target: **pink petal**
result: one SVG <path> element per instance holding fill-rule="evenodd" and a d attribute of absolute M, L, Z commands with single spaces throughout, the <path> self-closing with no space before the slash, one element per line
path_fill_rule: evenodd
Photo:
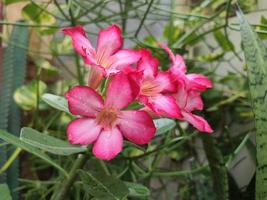
<path fill-rule="evenodd" d="M 77 118 L 69 123 L 67 127 L 67 133 L 68 139 L 71 144 L 76 144 L 87 145 L 93 143 L 97 138 L 100 132 L 101 128 L 102 127 L 98 126 L 94 119 L 86 118 Z"/>
<path fill-rule="evenodd" d="M 154 112 L 161 116 L 177 118 L 180 118 L 181 116 L 181 112 L 178 106 L 174 97 L 172 96 L 171 96 L 160 95 L 156 96 L 149 98 L 149 103 L 146 104 L 146 106 L 150 107 Z"/>
<path fill-rule="evenodd" d="M 138 111 L 130 110 L 128 111 L 122 111 L 120 116 L 120 120 L 118 124 L 119 127 L 124 137 L 125 137 L 130 141 L 136 144 L 145 144 L 149 142 L 153 137 L 156 131 L 156 129 L 152 119 L 151 118 L 145 111 Z"/>
<path fill-rule="evenodd" d="M 138 86 L 135 81 L 132 80 L 129 76 L 122 73 L 120 73 L 115 75 L 109 84 L 107 91 L 105 106 L 112 107 L 119 109 L 123 108 L 130 104 L 136 97 L 139 92 L 140 88 Z"/>
<path fill-rule="evenodd" d="M 91 60 L 94 60 L 95 53 L 95 49 L 92 46 L 86 35 L 86 34 L 82 26 L 76 26 L 74 27 L 66 28 L 62 30 L 65 33 L 63 34 L 69 35 L 72 39 L 72 43 L 75 49 L 81 56 L 86 57 Z"/>
<path fill-rule="evenodd" d="M 141 58 L 137 65 L 137 70 L 139 71 L 143 71 L 144 73 L 144 77 L 152 78 L 157 75 L 159 62 L 157 59 L 157 58 L 152 57 L 151 52 L 145 49 L 141 49 L 143 50 L 140 50 L 141 56 Z"/>
<path fill-rule="evenodd" d="M 203 118 L 199 116 L 195 115 L 191 113 L 186 112 L 182 112 L 182 114 L 184 118 L 184 120 L 188 122 L 200 131 L 203 132 L 212 133 L 213 131 L 207 121 Z"/>
<path fill-rule="evenodd" d="M 165 50 L 169 55 L 170 58 L 172 62 L 171 68 L 174 68 L 174 70 L 180 69 L 179 70 L 184 73 L 186 72 L 186 66 L 184 60 L 182 56 L 178 54 L 174 55 L 170 48 L 168 48 L 168 46 L 162 43 L 159 43 L 159 46 Z"/>
<path fill-rule="evenodd" d="M 120 28 L 116 25 L 112 25 L 105 29 L 104 29 L 99 32 L 97 44 L 97 56 L 98 63 L 101 63 L 101 61 L 107 62 L 108 58 L 122 47 L 123 41 Z"/>
<path fill-rule="evenodd" d="M 186 86 L 182 80 L 178 81 L 177 82 L 177 91 L 173 96 L 175 97 L 177 105 L 182 109 L 186 106 L 188 95 L 188 91 L 186 90 Z"/>
<path fill-rule="evenodd" d="M 121 152 L 123 144 L 123 138 L 121 132 L 115 127 L 116 128 L 105 130 L 103 130 L 100 134 L 98 138 L 94 144 L 93 149 L 93 154 L 98 158 L 104 160 L 110 160 L 112 159 Z"/>
<path fill-rule="evenodd" d="M 154 119 L 160 118 L 160 116 L 150 109 L 150 108 L 146 106 L 142 108 L 141 107 L 140 111 L 144 111 L 148 113 L 151 118 Z"/>
<path fill-rule="evenodd" d="M 159 84 L 162 89 L 161 93 L 162 92 L 164 93 L 169 92 L 167 93 L 171 92 L 172 93 L 177 91 L 177 84 L 176 86 L 175 81 L 170 74 L 170 72 L 159 72 L 155 79 L 158 84 Z"/>
<path fill-rule="evenodd" d="M 98 110 L 99 112 L 103 106 L 103 100 L 101 96 L 96 92 L 92 89 L 86 86 L 75 86 L 66 93 L 65 94 L 66 99 L 67 97 L 69 109 L 72 114 L 90 117 L 95 117 Z"/>
<path fill-rule="evenodd" d="M 109 60 L 110 66 L 107 70 L 107 74 L 117 73 L 118 72 L 122 70 L 123 68 L 135 63 L 137 63 L 140 58 L 141 55 L 140 54 L 138 51 L 136 51 L 128 49 L 122 49 L 124 50 L 119 50 L 118 52 L 111 56 Z"/>
<path fill-rule="evenodd" d="M 102 79 L 103 79 L 103 75 L 101 70 L 100 70 L 96 67 L 92 67 L 91 65 L 88 77 L 88 86 L 94 89 L 97 89 L 101 83 Z"/>
<path fill-rule="evenodd" d="M 212 82 L 205 76 L 201 74 L 190 74 L 186 75 L 186 76 L 190 82 L 191 88 L 194 90 L 204 91 L 205 89 L 213 87 L 212 86 Z"/>
<path fill-rule="evenodd" d="M 184 109 L 189 112 L 190 112 L 194 110 L 202 110 L 203 108 L 203 103 L 200 95 L 199 92 L 193 91 L 189 91 L 188 94 L 186 105 Z"/>

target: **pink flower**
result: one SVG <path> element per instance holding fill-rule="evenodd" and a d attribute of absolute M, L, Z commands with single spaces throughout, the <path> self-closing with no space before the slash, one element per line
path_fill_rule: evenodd
<path fill-rule="evenodd" d="M 139 90 L 137 85 L 129 79 L 127 75 L 120 73 L 113 77 L 108 87 L 105 102 L 102 98 L 96 91 L 86 86 L 76 86 L 68 91 L 65 95 L 68 101 L 69 109 L 72 114 L 81 116 L 69 123 L 67 130 L 68 139 L 70 143 L 84 145 L 93 144 L 93 154 L 97 157 L 104 160 L 109 160 L 115 157 L 122 150 L 123 142 L 123 137 L 136 144 L 147 144 L 153 137 L 156 130 L 152 119 L 145 111 L 123 110 L 122 109 L 128 106 L 135 98 Z"/>
<path fill-rule="evenodd" d="M 181 110 L 182 117 L 177 119 L 186 121 L 196 128 L 200 131 L 202 132 L 206 132 L 210 133 L 213 132 L 213 131 L 207 121 L 203 118 L 192 113 L 195 110 L 202 110 L 203 108 L 203 104 L 202 100 L 200 96 L 200 92 L 196 91 L 197 90 L 188 89 L 186 85 L 185 85 L 183 81 L 178 81 L 177 84 L 178 89 L 177 93 L 173 95 L 176 99 L 176 101 L 178 105 Z"/>
<path fill-rule="evenodd" d="M 173 53 L 165 44 L 159 44 L 159 46 L 165 50 L 169 55 L 171 59 L 172 63 L 172 64 L 170 67 L 170 71 L 173 76 L 176 80 L 183 80 L 187 86 L 189 88 L 194 90 L 203 91 L 207 89 L 212 87 L 212 82 L 205 76 L 201 74 L 186 74 L 187 70 L 183 57 L 180 55 L 179 54 L 175 55 Z"/>
<path fill-rule="evenodd" d="M 211 133 L 213 131 L 207 121 L 203 118 L 192 113 L 195 110 L 203 110 L 203 103 L 201 98 L 200 93 L 207 89 L 212 87 L 212 83 L 208 78 L 203 75 L 199 74 L 186 74 L 187 69 L 184 61 L 181 55 L 174 55 L 170 49 L 164 44 L 160 44 L 161 47 L 164 48 L 169 55 L 172 61 L 172 64 L 170 68 L 171 73 L 176 82 L 178 90 L 173 96 L 175 97 L 177 105 L 178 105 L 181 111 L 182 117 L 178 117 L 178 119 L 183 120 L 188 122 L 200 131 L 205 132 Z"/>
<path fill-rule="evenodd" d="M 88 39 L 84 30 L 82 26 L 71 27 L 63 29 L 63 32 L 68 35 L 71 36 L 73 45 L 76 51 L 83 57 L 86 64 L 88 64 L 97 69 L 101 72 L 103 76 L 108 76 L 112 74 L 118 73 L 122 69 L 127 66 L 136 63 L 140 59 L 140 55 L 138 51 L 128 49 L 124 49 L 120 50 L 123 44 L 123 41 L 120 28 L 116 25 L 112 25 L 106 29 L 101 30 L 99 33 L 97 43 L 97 47 L 95 50 L 92 46 L 91 43 Z"/>
<path fill-rule="evenodd" d="M 140 60 L 137 65 L 137 73 L 133 72 L 132 74 L 135 74 L 135 79 L 140 87 L 140 91 L 137 99 L 143 104 L 149 108 L 159 116 L 172 117 L 174 118 L 181 117 L 181 112 L 175 101 L 175 99 L 172 95 L 168 94 L 176 91 L 176 87 L 169 72 L 159 72 L 158 67 L 159 63 L 157 59 L 152 57 L 151 53 L 147 50 L 143 49 L 144 50 L 140 50 L 141 55 L 142 55 Z"/>

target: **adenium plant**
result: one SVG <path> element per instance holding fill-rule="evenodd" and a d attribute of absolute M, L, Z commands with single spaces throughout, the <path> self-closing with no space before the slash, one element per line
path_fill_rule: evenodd
<path fill-rule="evenodd" d="M 123 145 L 123 138 L 139 145 L 148 143 L 154 137 L 156 130 L 152 118 L 168 117 L 188 122 L 201 132 L 211 133 L 213 131 L 205 119 L 191 112 L 203 109 L 203 102 L 200 95 L 205 90 L 212 87 L 211 81 L 203 75 L 199 74 L 188 74 L 185 63 L 181 55 L 174 55 L 168 47 L 164 44 L 159 44 L 169 55 L 172 62 L 167 71 L 161 71 L 159 67 L 159 63 L 158 59 L 152 56 L 149 50 L 143 49 L 138 50 L 122 49 L 123 41 L 120 28 L 115 24 L 99 32 L 96 49 L 93 48 L 82 26 L 71 27 L 64 29 L 63 32 L 71 37 L 74 49 L 82 56 L 85 63 L 90 68 L 90 72 L 87 86 L 76 86 L 70 89 L 65 95 L 67 99 L 70 112 L 78 117 L 70 122 L 67 128 L 67 134 L 69 142 L 73 144 L 87 145 L 93 144 L 93 154 L 100 159 L 107 160 L 111 160 L 121 152 Z M 126 108 L 132 103 L 137 101 L 142 107 L 134 110 Z M 106 88 L 102 88 L 102 94 L 98 92 L 102 80 L 108 82 Z"/>

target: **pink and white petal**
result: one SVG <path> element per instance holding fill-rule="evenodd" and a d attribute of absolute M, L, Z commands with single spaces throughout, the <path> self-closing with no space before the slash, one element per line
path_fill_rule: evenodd
<path fill-rule="evenodd" d="M 90 68 L 88 78 L 88 86 L 94 89 L 97 89 L 101 83 L 101 82 L 103 78 L 103 74 L 102 70 L 97 67 L 94 67 L 90 66 Z"/>
<path fill-rule="evenodd" d="M 162 89 L 161 93 L 162 92 L 165 93 L 173 93 L 177 91 L 177 84 L 175 84 L 175 80 L 174 79 L 171 75 L 170 72 L 166 71 L 168 72 L 159 72 L 157 76 L 156 75 L 155 80 Z"/>
<path fill-rule="evenodd" d="M 104 130 L 102 130 L 98 138 L 94 144 L 93 149 L 93 154 L 98 158 L 104 160 L 111 160 L 121 152 L 123 145 L 123 137 L 120 131 L 117 127 L 113 127 L 115 128 Z"/>
<path fill-rule="evenodd" d="M 141 57 L 140 61 L 137 64 L 137 70 L 139 71 L 143 71 L 144 75 L 144 78 L 152 78 L 156 76 L 158 72 L 158 68 L 159 62 L 157 58 L 152 57 L 151 52 L 145 49 L 141 49 L 140 51 Z"/>
<path fill-rule="evenodd" d="M 186 67 L 184 60 L 182 56 L 178 54 L 174 55 L 170 48 L 165 44 L 161 43 L 159 43 L 159 46 L 162 48 L 168 53 L 170 58 L 172 62 L 171 68 L 175 68 L 172 70 L 180 69 L 178 70 L 182 73 L 186 73 L 187 70 Z"/>
<path fill-rule="evenodd" d="M 194 110 L 202 110 L 204 105 L 199 92 L 193 91 L 189 91 L 188 94 L 188 96 L 185 108 L 184 109 L 189 112 L 192 112 Z"/>
<path fill-rule="evenodd" d="M 175 62 L 174 62 L 172 67 L 178 68 L 182 71 L 180 72 L 186 73 L 187 69 L 186 64 L 185 66 L 185 62 L 182 56 L 178 54 L 176 54 L 175 57 Z"/>
<path fill-rule="evenodd" d="M 177 83 L 177 92 L 174 94 L 172 95 L 175 97 L 177 105 L 178 105 L 180 109 L 183 109 L 186 105 L 188 96 L 188 92 L 186 88 L 186 85 L 182 82 L 184 81 L 180 81 L 178 82 Z"/>
<path fill-rule="evenodd" d="M 101 96 L 94 90 L 86 86 L 75 86 L 65 93 L 65 97 L 67 98 L 68 104 L 69 109 L 72 114 L 90 117 L 95 117 L 97 112 L 101 110 L 103 107 L 103 100 Z"/>
<path fill-rule="evenodd" d="M 131 79 L 128 75 L 121 73 L 117 73 L 119 74 L 114 75 L 108 86 L 105 104 L 108 107 L 113 107 L 119 109 L 121 109 L 129 105 L 136 97 L 140 90 L 140 89 L 136 82 Z"/>
<path fill-rule="evenodd" d="M 113 55 L 109 58 L 109 66 L 107 69 L 107 73 L 110 74 L 119 72 L 123 70 L 123 68 L 124 68 L 130 65 L 138 62 L 140 58 L 141 55 L 140 55 L 139 51 L 132 50 L 128 49 L 122 49 L 124 50 L 120 50 Z"/>
<path fill-rule="evenodd" d="M 172 51 L 171 50 L 166 44 L 162 43 L 158 43 L 158 45 L 168 53 L 170 58 L 173 63 L 175 63 L 175 57 Z"/>
<path fill-rule="evenodd" d="M 195 115 L 191 113 L 186 112 L 182 112 L 183 118 L 184 120 L 188 122 L 197 129 L 201 132 L 203 132 L 212 133 L 213 131 L 209 124 L 208 123 L 205 119 L 199 116 Z"/>
<path fill-rule="evenodd" d="M 187 78 L 190 82 L 191 88 L 194 90 L 204 91 L 205 89 L 213 87 L 212 86 L 212 82 L 205 76 L 201 74 L 189 74 L 185 76 L 187 77 Z"/>
<path fill-rule="evenodd" d="M 97 43 L 97 60 L 105 60 L 121 48 L 123 43 L 123 39 L 121 33 L 121 29 L 116 25 L 112 25 L 105 29 L 101 30 L 99 33 Z"/>
<path fill-rule="evenodd" d="M 90 60 L 94 60 L 95 53 L 96 53 L 94 48 L 92 46 L 86 35 L 86 34 L 82 26 L 76 26 L 74 27 L 66 28 L 62 30 L 64 34 L 68 35 L 72 38 L 72 42 L 73 46 L 75 49 L 81 56 L 86 57 L 90 57 Z"/>
<path fill-rule="evenodd" d="M 146 105 L 149 107 L 156 113 L 161 116 L 168 117 L 176 118 L 180 118 L 181 116 L 181 111 L 176 102 L 175 98 L 172 96 L 159 95 L 157 96 L 152 97 L 149 99 L 149 103 Z"/>
<path fill-rule="evenodd" d="M 140 145 L 148 143 L 153 137 L 155 135 L 156 129 L 152 119 L 149 115 L 149 114 L 144 111 L 128 110 L 130 111 L 122 111 L 119 117 L 119 119 L 118 126 L 122 133 L 125 138 L 134 143 Z"/>
<path fill-rule="evenodd" d="M 160 116 L 153 111 L 153 110 L 146 106 L 142 108 L 141 107 L 140 111 L 144 111 L 148 113 L 151 118 L 154 119 L 160 118 Z"/>
<path fill-rule="evenodd" d="M 67 136 L 70 143 L 73 144 L 87 145 L 93 143 L 97 138 L 101 130 L 101 128 L 96 122 L 94 119 L 86 118 L 77 118 L 70 122 L 67 127 Z"/>

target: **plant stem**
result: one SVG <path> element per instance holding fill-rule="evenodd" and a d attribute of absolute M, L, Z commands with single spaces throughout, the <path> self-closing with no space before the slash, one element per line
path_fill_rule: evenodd
<path fill-rule="evenodd" d="M 146 11 L 145 12 L 143 17 L 138 27 L 137 31 L 136 31 L 134 36 L 137 37 L 143 25 L 148 13 L 149 13 L 149 11 L 152 5 L 154 0 L 151 0 L 148 6 Z"/>
<path fill-rule="evenodd" d="M 69 173 L 69 177 L 62 181 L 62 183 L 59 187 L 59 188 L 55 190 L 52 198 L 50 199 L 57 200 L 62 200 L 66 199 L 66 195 L 67 195 L 69 191 L 77 176 L 77 171 L 82 168 L 85 164 L 88 158 L 87 158 L 86 154 L 79 154 L 77 160 L 75 161 L 73 166 Z"/>

